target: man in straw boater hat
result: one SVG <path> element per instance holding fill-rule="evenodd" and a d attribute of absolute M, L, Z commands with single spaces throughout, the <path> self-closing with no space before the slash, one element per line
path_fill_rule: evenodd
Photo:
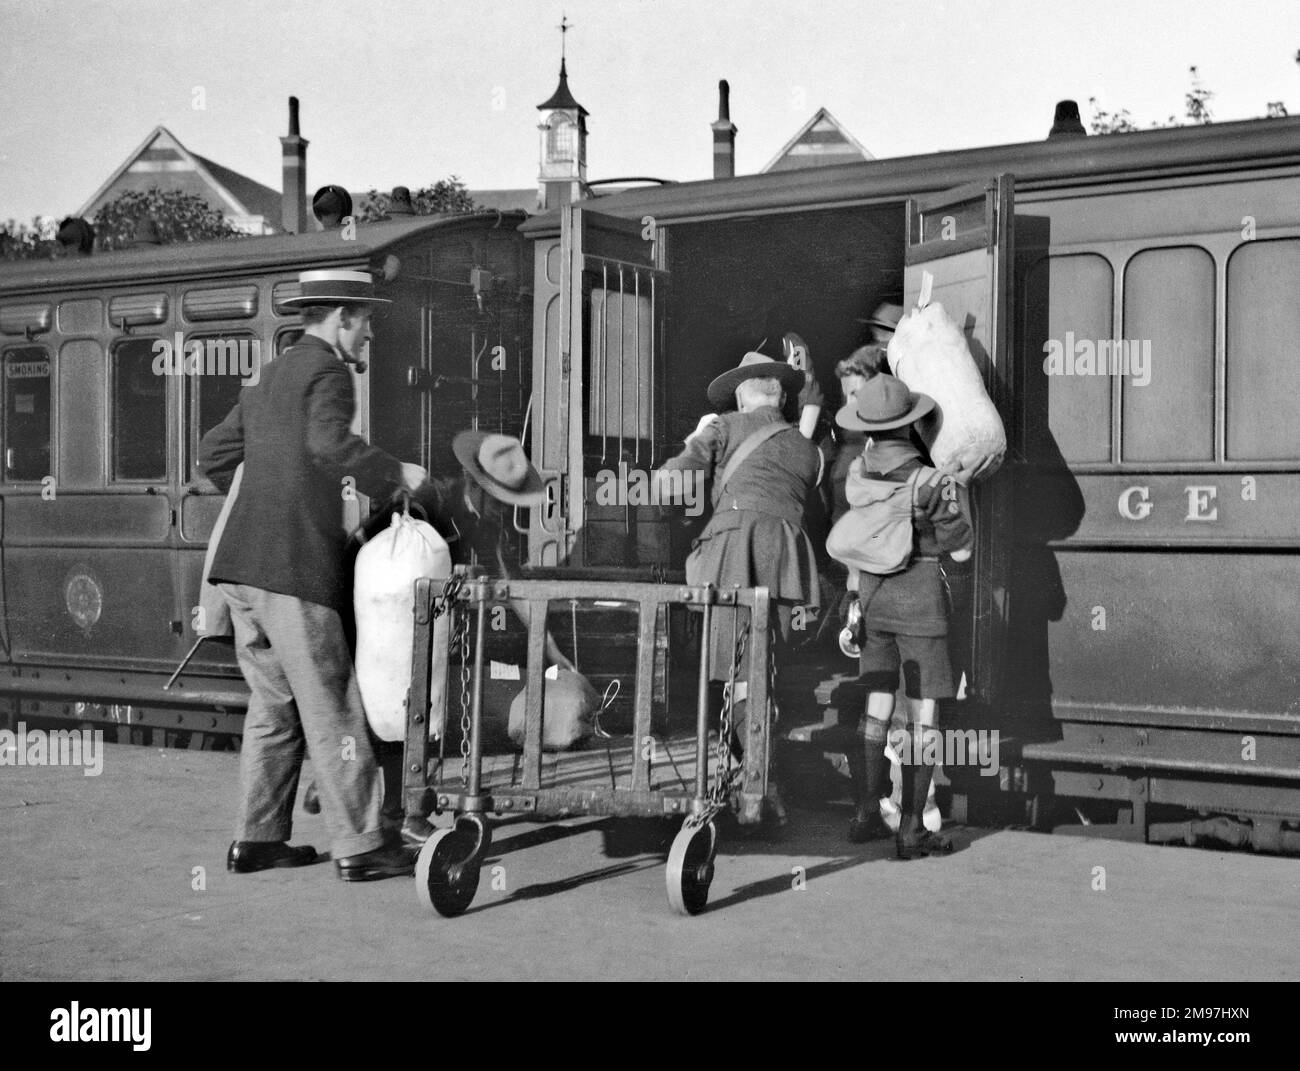
<path fill-rule="evenodd" d="M 414 491 L 427 478 L 423 467 L 400 461 L 350 432 L 355 410 L 353 383 L 345 361 L 358 361 L 371 334 L 369 315 L 378 298 L 369 272 L 320 269 L 299 274 L 301 293 L 285 302 L 302 310 L 303 337 L 264 369 L 258 384 L 245 388 L 228 417 L 202 438 L 199 466 L 224 493 L 239 462 L 244 463 L 243 481 L 212 563 L 209 580 L 218 585 L 231 607 L 239 665 L 251 690 L 240 757 L 242 796 L 236 834 L 227 858 L 228 869 L 239 873 L 312 864 L 316 851 L 287 844 L 304 751 L 311 757 L 338 873 L 345 881 L 369 880 L 414 872 L 411 856 L 383 832 L 380 819 L 381 785 L 341 618 L 351 596 L 343 584 L 344 529 L 343 502 L 354 491 L 381 499 L 401 487 Z"/>
<path fill-rule="evenodd" d="M 903 760 L 902 815 L 896 839 L 896 852 L 902 860 L 951 851 L 949 840 L 925 830 L 922 819 L 934 770 L 936 733 L 938 700 L 955 696 L 947 645 L 947 615 L 939 557 L 947 551 L 956 561 L 969 559 L 972 533 L 958 502 L 959 488 L 951 478 L 925 465 L 908 432 L 912 424 L 935 408 L 932 398 L 911 392 L 901 380 L 883 372 L 865 381 L 835 418 L 842 428 L 867 433 L 865 448 L 849 469 L 845 491 L 849 509 L 828 538 L 828 549 L 850 568 L 849 588 L 856 591 L 861 608 L 860 675 L 869 692 L 859 731 L 863 752 L 849 756 L 858 808 L 849 830 L 850 841 L 862 842 L 890 835 L 878 809 L 889 767 L 883 760 L 901 667 L 909 711 L 909 743 L 899 740 Z M 889 546 L 895 532 L 901 539 L 891 559 Z M 845 552 L 837 536 L 850 543 Z"/>
<path fill-rule="evenodd" d="M 806 499 L 821 479 L 822 453 L 781 415 L 785 398 L 798 393 L 805 383 L 804 372 L 755 352 L 748 352 L 737 366 L 714 379 L 707 388 L 708 400 L 720 414 L 707 414 L 686 440 L 684 452 L 664 463 L 657 476 L 661 488 L 672 486 L 666 475 L 675 469 L 713 479 L 713 513 L 686 561 L 687 579 L 692 584 L 711 583 L 718 588 L 767 586 L 773 599 L 778 632 L 774 648 L 779 667 L 789 643 L 794 607 L 816 608 L 819 604 L 819 585 L 813 548 L 802 526 Z M 710 641 L 710 677 L 715 681 L 729 680 L 734 656 L 733 623 L 738 633 L 747 625 L 748 610 L 729 615 L 720 611 L 713 615 L 714 628 Z M 746 644 L 733 699 L 740 713 L 746 700 L 750 644 Z M 779 819 L 783 818 L 779 796 L 773 790 L 772 801 Z M 741 736 L 731 740 L 733 751 L 739 752 Z M 743 712 L 732 721 L 743 725 Z"/>

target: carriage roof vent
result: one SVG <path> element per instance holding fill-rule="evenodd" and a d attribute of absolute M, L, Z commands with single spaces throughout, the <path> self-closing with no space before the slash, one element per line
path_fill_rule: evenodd
<path fill-rule="evenodd" d="M 1067 99 L 1056 103 L 1053 125 L 1047 136 L 1049 140 L 1062 137 L 1086 136 L 1087 132 L 1081 121 L 1078 105 L 1076 101 Z"/>

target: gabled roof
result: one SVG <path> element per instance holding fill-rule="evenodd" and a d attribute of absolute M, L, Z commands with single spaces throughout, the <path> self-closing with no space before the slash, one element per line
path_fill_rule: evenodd
<path fill-rule="evenodd" d="M 282 206 L 282 193 L 234 171 L 207 158 L 195 154 L 194 158 L 203 164 L 212 176 L 241 203 L 247 207 L 249 214 L 263 215 L 272 226 L 280 227 Z"/>
<path fill-rule="evenodd" d="M 875 159 L 852 135 L 848 133 L 826 108 L 820 108 L 759 173 L 867 161 Z"/>
<path fill-rule="evenodd" d="M 180 188 L 192 193 L 208 192 L 226 216 L 263 216 L 272 226 L 279 226 L 280 194 L 266 186 L 190 152 L 166 127 L 160 125 L 133 151 L 75 214 L 89 217 L 114 186 L 145 189 L 152 185 Z M 159 180 L 164 173 L 170 176 L 165 180 Z"/>

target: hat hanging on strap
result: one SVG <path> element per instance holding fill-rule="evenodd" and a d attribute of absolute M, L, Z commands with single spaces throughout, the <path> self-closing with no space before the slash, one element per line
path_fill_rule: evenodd
<path fill-rule="evenodd" d="M 453 451 L 464 468 L 479 485 L 497 500 L 513 505 L 532 506 L 541 504 L 545 500 L 544 481 L 528 459 L 519 440 L 511 436 L 475 430 L 466 430 L 457 434 L 453 441 Z"/>

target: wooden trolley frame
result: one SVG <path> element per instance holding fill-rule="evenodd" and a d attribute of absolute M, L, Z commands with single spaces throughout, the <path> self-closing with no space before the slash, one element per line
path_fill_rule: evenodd
<path fill-rule="evenodd" d="M 477 888 L 480 867 L 491 843 L 490 814 L 553 818 L 583 815 L 685 817 L 669 856 L 667 877 L 669 901 L 680 913 L 695 914 L 705 907 L 718 837 L 713 817 L 722 809 L 732 810 L 742 825 L 760 822 L 769 785 L 772 715 L 770 688 L 770 595 L 766 587 L 717 591 L 714 587 L 607 581 L 510 580 L 481 578 L 444 581 L 421 579 L 415 585 L 415 625 L 403 781 L 404 806 L 409 816 L 454 810 L 455 827 L 437 831 L 423 846 L 416 875 L 421 901 L 449 918 L 466 910 Z M 702 610 L 701 659 L 696 700 L 694 787 L 667 791 L 652 787 L 650 761 L 633 761 L 630 787 L 543 786 L 544 664 L 549 603 L 578 599 L 634 603 L 639 617 L 633 741 L 652 738 L 653 682 L 656 629 L 661 607 L 683 604 Z M 526 601 L 529 611 L 523 772 L 519 785 L 483 785 L 483 700 L 485 623 L 490 604 L 509 599 Z M 431 746 L 429 725 L 447 725 L 447 689 L 442 690 L 441 711 L 431 710 L 431 672 L 436 618 L 458 602 L 467 603 L 475 633 L 466 773 L 453 787 Z M 743 725 L 734 727 L 745 748 L 732 784 L 718 785 L 725 772 L 715 767 L 710 784 L 709 635 L 718 607 L 750 610 L 748 694 Z"/>

